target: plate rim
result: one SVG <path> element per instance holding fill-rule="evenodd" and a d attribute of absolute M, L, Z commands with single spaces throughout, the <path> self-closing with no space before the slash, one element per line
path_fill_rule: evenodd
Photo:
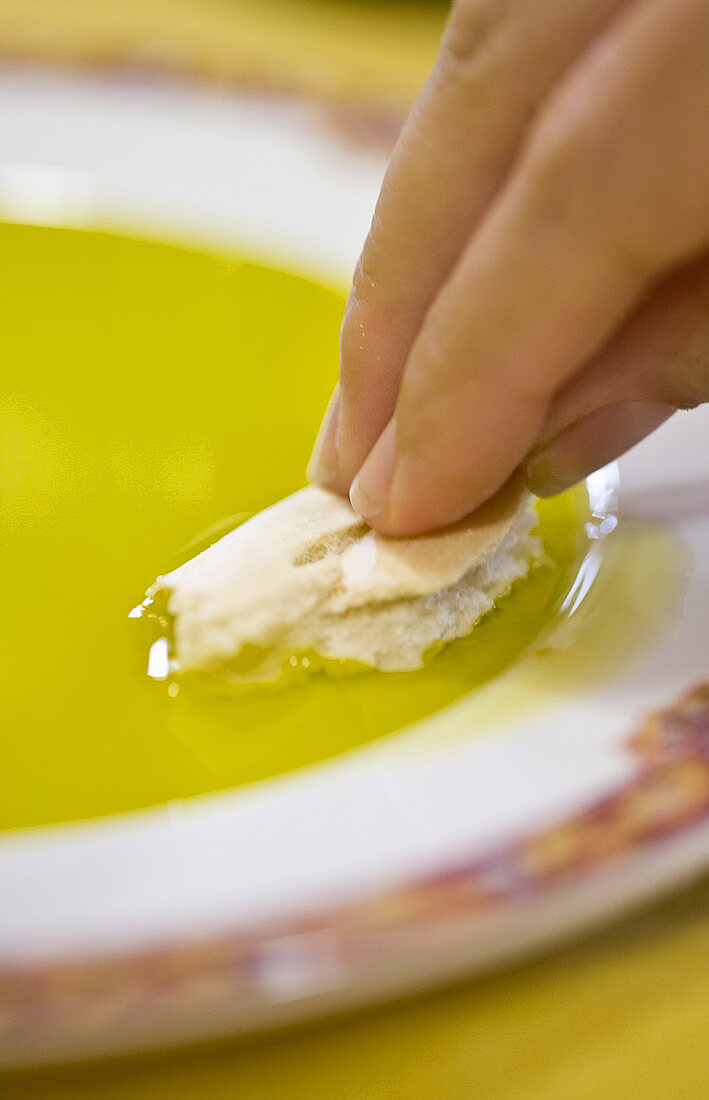
<path fill-rule="evenodd" d="M 222 792 L 201 796 L 190 801 L 194 804 L 198 804 L 196 811 L 174 806 L 168 806 L 160 810 L 151 809 L 136 811 L 122 815 L 114 815 L 112 818 L 57 826 L 38 827 L 6 834 L 0 841 L 0 883 L 4 883 L 4 894 L 11 898 L 15 908 L 15 924 L 11 929 L 7 911 L 0 920 L 0 973 L 3 978 L 3 989 L 22 989 L 24 995 L 29 980 L 35 983 L 36 987 L 44 991 L 44 999 L 40 1002 L 50 1014 L 39 1024 L 39 1029 L 32 1038 L 25 1028 L 24 1032 L 20 1026 L 22 1019 L 19 1008 L 19 1000 L 13 1000 L 10 992 L 10 1000 L 6 1000 L 10 1010 L 6 1018 L 10 1032 L 15 1028 L 16 1037 L 15 1054 L 20 1060 L 27 1058 L 42 1061 L 50 1056 L 51 1039 L 48 1021 L 50 1017 L 51 991 L 61 991 L 62 967 L 68 967 L 73 975 L 83 975 L 86 990 L 96 996 L 97 990 L 92 982 L 105 979 L 107 973 L 115 973 L 111 971 L 102 971 L 102 965 L 107 966 L 118 957 L 123 967 L 130 957 L 144 960 L 144 951 L 149 950 L 171 950 L 176 945 L 182 949 L 189 943 L 197 941 L 208 947 L 225 929 L 225 915 L 231 914 L 232 928 L 231 935 L 241 935 L 245 927 L 253 930 L 249 959 L 248 982 L 253 983 L 253 958 L 258 946 L 288 937 L 287 925 L 279 936 L 274 934 L 273 916 L 279 908 L 283 912 L 282 904 L 271 903 L 271 908 L 264 907 L 259 914 L 255 909 L 248 919 L 241 917 L 241 925 L 235 917 L 233 894 L 224 894 L 221 901 L 222 910 L 217 922 L 210 925 L 194 915 L 185 918 L 181 927 L 169 926 L 159 919 L 157 913 L 146 908 L 149 935 L 135 934 L 123 940 L 113 940 L 107 935 L 105 922 L 108 909 L 97 910 L 96 922 L 99 932 L 98 937 L 89 935 L 79 919 L 78 933 L 73 940 L 62 940 L 56 937 L 52 924 L 53 916 L 46 904 L 52 887 L 74 891 L 74 916 L 81 918 L 82 904 L 86 897 L 80 891 L 87 888 L 87 865 L 82 862 L 91 850 L 95 866 L 110 859 L 115 856 L 115 850 L 110 847 L 117 835 L 127 841 L 125 852 L 126 863 L 124 869 L 124 881 L 127 885 L 134 881 L 135 859 L 143 854 L 145 836 L 142 825 L 146 821 L 154 821 L 158 816 L 164 823 L 162 842 L 162 861 L 166 860 L 177 844 L 185 844 L 196 817 L 203 813 L 211 817 L 210 826 L 211 832 L 206 833 L 202 840 L 204 847 L 191 853 L 194 866 L 198 863 L 200 852 L 213 851 L 215 843 L 219 841 L 220 835 L 227 825 L 233 830 L 235 826 L 233 820 L 229 823 L 229 813 L 237 804 L 242 805 L 251 799 L 253 804 L 255 799 L 261 801 L 262 791 L 257 795 L 249 795 L 247 788 L 236 792 Z M 371 876 L 360 881 L 349 900 L 339 885 L 331 894 L 326 890 L 315 895 L 311 892 L 307 897 L 301 892 L 299 903 L 291 906 L 287 919 L 296 922 L 294 927 L 299 927 L 297 921 L 316 918 L 319 913 L 326 922 L 326 927 L 331 927 L 331 915 L 334 906 L 351 904 L 355 914 L 359 896 L 360 904 L 369 905 L 372 898 L 377 898 L 379 906 L 394 911 L 396 907 L 395 902 L 401 899 L 403 894 L 412 892 L 418 896 L 417 892 L 429 890 L 427 884 L 432 874 L 434 879 L 455 875 L 454 867 L 461 865 L 461 852 L 456 855 L 455 846 L 449 846 L 445 861 L 442 863 L 440 854 L 436 857 L 428 852 L 425 859 L 420 861 L 418 866 L 411 865 L 406 868 L 400 867 L 401 872 L 392 891 L 391 884 L 393 880 L 390 872 L 384 872 L 380 881 Z M 299 262 L 306 265 L 307 269 L 321 275 L 328 269 L 333 280 L 344 281 L 345 271 L 350 269 L 355 248 L 362 236 L 361 226 L 368 221 L 368 211 L 363 205 L 370 200 L 372 191 L 383 168 L 383 162 L 374 163 L 368 152 L 357 185 L 348 191 L 348 201 L 351 205 L 352 217 L 347 231 L 337 241 L 340 259 L 336 260 L 333 252 L 324 247 L 323 241 L 319 240 L 313 248 L 303 250 L 304 242 L 307 235 L 302 232 L 302 227 L 285 250 L 284 255 L 290 251 L 290 264 L 286 258 L 286 267 Z M 76 106 L 76 90 L 102 88 L 104 96 L 115 97 L 115 103 L 118 114 L 123 120 L 122 125 L 135 120 L 135 112 L 142 101 L 141 96 L 150 98 L 153 93 L 159 97 L 161 103 L 169 110 L 172 92 L 163 86 L 156 90 L 144 87 L 137 96 L 131 92 L 123 116 L 120 101 L 124 92 L 131 90 L 124 87 L 117 87 L 110 82 L 93 76 L 67 75 L 60 77 L 53 75 L 49 83 L 43 74 L 35 88 L 35 98 L 30 105 L 35 110 L 43 95 L 48 96 L 48 89 L 53 87 L 56 97 L 53 102 L 46 101 L 44 107 L 47 119 L 55 121 L 62 109 L 62 104 L 70 103 L 75 113 L 72 125 L 76 128 L 77 149 L 79 145 L 79 140 L 85 132 L 81 125 L 87 125 L 86 120 L 82 123 L 81 111 Z M 685 845 L 687 854 L 683 857 L 684 861 L 676 859 L 669 863 L 663 877 L 656 874 L 655 888 L 659 890 L 670 887 L 677 875 L 694 873 L 700 866 L 704 866 L 709 858 L 709 835 L 703 815 L 706 809 L 702 808 L 698 819 L 688 818 L 673 836 L 664 838 L 657 842 L 660 846 L 649 853 L 650 862 L 657 872 L 657 866 L 663 865 L 667 852 L 678 850 Z M 316 124 L 313 119 L 297 112 L 289 116 L 290 131 L 281 133 L 283 148 L 292 150 L 288 155 L 292 157 L 293 143 L 289 146 L 288 133 L 301 137 L 307 132 L 310 154 L 314 159 L 314 164 L 302 171 L 322 171 L 323 162 L 327 164 L 330 174 L 327 186 L 333 188 L 339 185 L 347 173 L 360 171 L 353 166 L 353 159 L 348 159 L 343 167 L 337 168 L 339 153 L 333 153 L 329 161 L 328 144 L 336 139 L 321 133 L 312 131 Z M 289 791 L 305 784 L 306 791 L 313 782 L 328 781 L 328 777 L 337 774 L 352 776 L 355 765 L 359 766 L 363 760 L 372 759 L 372 753 L 376 757 L 376 750 L 371 746 L 365 746 L 334 760 L 322 763 L 302 774 L 297 773 L 268 781 L 269 789 L 279 796 L 287 797 Z M 61 201 L 57 204 L 57 196 L 55 192 L 55 217 L 66 218 L 67 202 L 74 203 L 74 213 L 76 218 L 86 217 L 81 212 L 86 203 L 86 193 L 85 188 L 87 176 L 86 165 L 77 163 L 74 167 L 76 169 L 73 184 L 71 180 L 72 165 L 53 165 L 49 152 L 44 161 L 36 156 L 36 148 L 28 150 L 25 161 L 17 157 L 17 150 L 21 144 L 21 134 L 17 139 L 15 143 L 14 164 L 23 163 L 46 168 L 55 171 L 55 184 L 63 172 L 65 184 L 63 214 Z M 632 902 L 628 891 L 619 891 L 618 883 L 621 883 L 624 876 L 627 883 L 628 868 L 632 866 L 636 857 L 639 861 L 649 855 L 645 838 L 635 848 L 631 846 L 625 854 L 622 871 L 617 878 L 615 887 L 609 889 L 609 883 L 614 874 L 612 861 L 607 861 L 596 867 L 587 880 L 593 888 L 596 884 L 600 892 L 595 896 L 604 904 L 600 907 L 607 913 L 622 904 Z M 608 796 L 615 782 L 616 786 L 630 781 L 628 768 L 631 761 L 634 776 L 648 776 L 642 766 L 638 766 L 637 758 L 630 755 L 623 749 L 619 752 L 619 746 L 624 745 L 628 730 L 622 723 L 627 720 L 619 718 L 619 728 L 615 732 L 614 747 L 607 747 L 611 755 L 608 785 L 604 797 Z M 313 994 L 314 1000 L 306 996 L 279 999 L 271 997 L 269 1010 L 272 1018 L 285 1019 L 291 1010 L 287 1007 L 297 1001 L 307 1014 L 317 1011 L 319 994 Z M 370 768 L 364 767 L 352 790 L 353 806 L 359 804 L 366 807 L 369 813 L 372 809 L 371 801 L 366 800 L 368 785 L 374 781 L 382 783 L 386 780 L 380 774 L 378 780 Z M 174 94 L 184 103 L 185 97 L 196 96 L 202 109 L 209 111 L 212 107 L 216 110 L 219 105 L 239 99 L 238 92 L 230 97 L 215 93 L 213 99 L 209 99 L 211 94 L 203 91 L 197 93 L 181 88 L 174 90 Z M 32 905 L 41 907 L 41 915 L 46 917 L 46 925 L 22 928 L 22 909 L 27 905 L 30 894 L 33 898 Z M 555 820 L 557 824 L 565 820 L 561 811 L 547 815 L 546 820 L 530 808 L 527 829 L 531 829 L 549 827 Z M 223 210 L 221 215 L 228 219 L 224 229 L 224 241 L 231 245 L 239 239 L 244 230 L 235 216 L 227 217 Z M 175 198 L 171 214 L 176 217 L 180 201 L 185 202 L 185 209 L 193 220 L 190 224 L 192 230 L 201 232 L 197 227 L 200 219 L 194 217 L 195 209 L 184 196 Z M 110 188 L 101 196 L 93 192 L 91 220 L 96 217 L 96 211 L 103 203 L 106 210 L 110 208 L 112 199 L 109 194 Z M 227 140 L 227 135 L 216 127 L 210 139 L 214 144 L 214 155 L 226 156 L 223 146 Z M 155 891 L 162 894 L 162 915 L 165 916 L 165 907 L 171 904 L 169 895 L 165 895 L 165 881 L 158 875 L 155 879 Z M 12 73 L 9 78 L 0 69 L 0 102 L 15 78 Z M 119 218 L 124 217 L 130 201 L 137 201 L 134 194 L 132 199 L 125 197 L 130 191 L 130 187 L 118 204 Z M 146 180 L 158 178 L 161 169 L 157 160 L 153 166 L 154 177 L 147 176 L 141 181 L 134 181 L 134 190 L 146 185 Z M 185 865 L 178 861 L 170 865 L 169 874 L 179 877 L 185 874 Z M 229 996 L 233 999 L 241 987 L 235 980 L 232 966 L 230 982 L 228 986 Z M 163 1037 L 164 1041 L 179 1041 L 179 1028 L 173 1018 L 171 1026 L 174 1030 Z M 149 1021 L 144 1017 L 142 1025 L 138 1019 L 137 1028 L 144 1027 L 146 1035 L 152 1035 L 144 1041 L 151 1046 L 155 1036 L 148 1026 Z M 224 860 L 211 863 L 212 873 L 217 876 L 224 876 Z M 150 974 L 144 983 L 137 983 L 136 987 L 143 997 L 150 992 Z M 77 1035 L 76 1041 L 80 1047 L 81 1015 L 78 1011 L 73 1020 Z M 207 220 L 204 224 L 204 240 L 207 241 L 216 224 Z M 50 877 L 48 888 L 46 881 L 44 891 L 36 889 L 38 883 L 49 871 Z M 129 1040 L 117 1032 L 116 1039 L 117 1045 L 116 1049 L 122 1049 Z M 205 163 L 202 167 L 202 175 L 197 172 L 195 178 L 198 182 L 210 177 Z M 177 981 L 192 981 L 192 971 L 176 975 Z M 575 808 L 577 812 L 580 805 L 588 806 L 598 794 L 597 788 L 595 795 L 590 795 L 584 803 L 576 802 Z M 399 826 L 402 830 L 402 838 L 407 827 L 405 812 L 400 817 Z M 251 97 L 249 101 L 256 110 L 266 109 Z M 2 198 L 3 167 L 0 163 L 0 202 Z M 304 206 L 300 204 L 291 209 L 291 216 L 296 208 L 302 217 Z M 425 952 L 419 951 L 417 956 L 420 966 L 425 958 Z M 166 223 L 161 227 L 156 225 L 156 232 L 169 231 Z M 399 989 L 404 981 L 401 972 L 395 985 Z M 336 989 L 336 996 L 342 1001 L 343 991 L 341 986 Z M 510 843 L 514 830 L 509 827 L 506 842 Z M 514 909 L 517 915 L 524 916 L 524 906 Z M 647 886 L 641 891 L 642 897 L 648 897 L 650 892 Z M 301 973 L 301 978 L 304 982 L 303 974 L 307 977 L 308 967 L 307 962 Z M 504 832 L 497 834 L 496 843 L 502 843 Z M 0 133 L 5 124 L 0 108 Z M 32 77 L 26 78 L 27 86 L 32 91 Z M 485 850 L 483 845 L 476 853 L 475 858 L 480 858 L 480 853 Z M 333 849 L 330 854 L 330 858 L 335 859 L 338 853 Z M 232 1018 L 228 1030 L 233 1030 L 236 1025 Z M 276 105 L 270 104 L 267 109 L 271 111 L 278 109 Z M 678 457 L 679 469 L 683 465 L 681 453 Z M 269 255 L 269 247 L 267 243 L 264 247 L 265 255 Z M 688 676 L 687 687 L 696 676 Z M 314 963 L 316 970 L 318 954 L 316 950 Z M 468 860 L 474 858 L 468 847 Z M 555 896 L 552 891 L 548 896 L 554 901 Z M 355 814 L 351 820 L 356 824 L 357 818 Z M 555 937 L 562 933 L 557 927 Z M 63 845 L 65 850 L 62 855 L 59 850 Z M 52 145 L 50 141 L 47 149 L 51 152 Z M 202 117 L 198 110 L 195 119 Z M 223 127 L 224 116 L 220 115 L 221 123 Z M 104 163 L 100 171 L 107 171 Z M 17 948 L 24 943 L 22 952 Z M 615 869 L 620 873 L 620 864 Z M 8 996 L 6 991 L 0 997 Z M 191 125 L 197 124 L 193 118 Z M 47 125 L 47 133 L 52 129 Z M 621 469 L 625 468 L 621 459 Z M 69 1051 L 71 1043 L 65 1049 Z M 370 835 L 370 842 L 375 838 Z M 441 872 L 441 867 L 448 868 Z M 437 872 L 430 867 L 438 868 Z M 67 98 L 62 100 L 65 93 Z M 222 812 L 226 811 L 226 818 Z M 12 976 L 12 983 L 8 982 Z M 109 898 L 107 903 L 110 908 Z M 301 183 L 303 178 L 301 171 Z M 415 949 L 415 943 L 411 950 Z"/>

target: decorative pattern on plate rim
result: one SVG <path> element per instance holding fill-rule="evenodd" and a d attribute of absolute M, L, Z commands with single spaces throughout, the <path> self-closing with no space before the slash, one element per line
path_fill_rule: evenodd
<path fill-rule="evenodd" d="M 160 1043 L 201 1037 L 189 1024 L 191 1016 L 211 1016 L 223 1034 L 240 1031 L 239 1019 L 289 1020 L 304 1014 L 297 1006 L 309 1005 L 308 1015 L 358 1002 L 345 991 L 393 967 L 406 969 L 407 961 L 448 947 L 454 960 L 461 945 L 488 936 L 540 899 L 560 905 L 571 891 L 709 824 L 709 681 L 697 686 L 672 706 L 651 714 L 625 742 L 640 764 L 633 779 L 593 805 L 470 861 L 369 897 L 297 920 L 238 930 L 197 943 L 171 943 L 137 954 L 6 970 L 0 977 L 0 1046 L 10 1064 L 64 1057 L 65 1049 L 79 1056 L 144 1046 L 134 1036 L 152 1035 Z M 455 963 L 446 972 L 456 975 Z"/>

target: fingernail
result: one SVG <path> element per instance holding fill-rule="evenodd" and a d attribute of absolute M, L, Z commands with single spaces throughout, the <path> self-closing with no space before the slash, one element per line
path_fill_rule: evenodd
<path fill-rule="evenodd" d="M 309 482 L 327 487 L 336 482 L 339 476 L 339 466 L 337 446 L 337 438 L 341 409 L 341 390 L 338 382 L 333 392 L 320 428 L 315 443 L 306 471 L 306 476 Z"/>
<path fill-rule="evenodd" d="M 557 469 L 558 465 L 554 460 L 554 456 L 543 451 L 527 462 L 525 470 L 525 478 L 528 489 L 537 496 L 542 497 L 553 496 L 563 491 L 582 478 L 583 474 L 576 475 L 576 472 L 565 475 Z"/>
<path fill-rule="evenodd" d="M 368 520 L 380 515 L 385 507 L 393 478 L 396 459 L 396 433 L 394 421 L 392 419 L 382 433 L 353 482 L 350 491 L 350 501 L 354 509 L 363 519 Z"/>

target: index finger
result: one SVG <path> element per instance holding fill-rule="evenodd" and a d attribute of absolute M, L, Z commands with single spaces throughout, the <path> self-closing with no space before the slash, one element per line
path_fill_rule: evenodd
<path fill-rule="evenodd" d="M 406 123 L 390 161 L 370 231 L 354 279 L 341 336 L 341 401 L 337 455 L 325 455 L 316 479 L 344 492 L 393 412 L 404 365 L 429 306 L 504 177 L 536 106 L 587 42 L 627 0 L 548 0 L 540 5 L 539 0 L 460 0 L 455 4 L 434 70 Z M 340 476 L 332 484 L 332 472 L 339 465 Z"/>
<path fill-rule="evenodd" d="M 385 431 L 352 486 L 352 503 L 372 525 L 389 534 L 410 534 L 454 521 L 471 511 L 500 486 L 533 445 L 554 391 L 603 345 L 638 298 L 659 275 L 701 247 L 709 235 L 709 142 L 704 109 L 709 93 L 709 10 L 703 0 L 644 0 L 573 71 L 537 125 L 525 155 L 430 310 L 407 364 L 392 426 Z"/>

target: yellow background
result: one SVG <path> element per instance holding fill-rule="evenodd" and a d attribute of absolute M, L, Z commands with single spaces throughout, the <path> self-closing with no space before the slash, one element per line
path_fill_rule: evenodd
<path fill-rule="evenodd" d="M 18 1077 L 0 1083 L 8 1100 L 71 1100 L 84 1095 L 98 1100 L 262 1098 L 390 1098 L 394 1100 L 636 1100 L 704 1100 L 709 1090 L 709 880 L 569 948 L 505 972 L 407 1002 L 285 1034 L 176 1055 Z M 139 0 L 0 0 L 0 50 L 6 54 L 95 63 L 123 60 L 227 80 L 303 88 L 312 95 L 368 100 L 401 111 L 410 100 L 432 61 L 445 4 L 343 3 L 327 5 L 303 0 L 176 0 L 161 3 Z"/>
<path fill-rule="evenodd" d="M 709 1092 L 709 879 L 660 904 L 568 948 L 504 972 L 401 1003 L 295 1031 L 179 1054 L 19 1077 L 7 1082 L 7 1100 L 199 1100 L 380 1100 L 669 1100 L 705 1100 Z"/>

